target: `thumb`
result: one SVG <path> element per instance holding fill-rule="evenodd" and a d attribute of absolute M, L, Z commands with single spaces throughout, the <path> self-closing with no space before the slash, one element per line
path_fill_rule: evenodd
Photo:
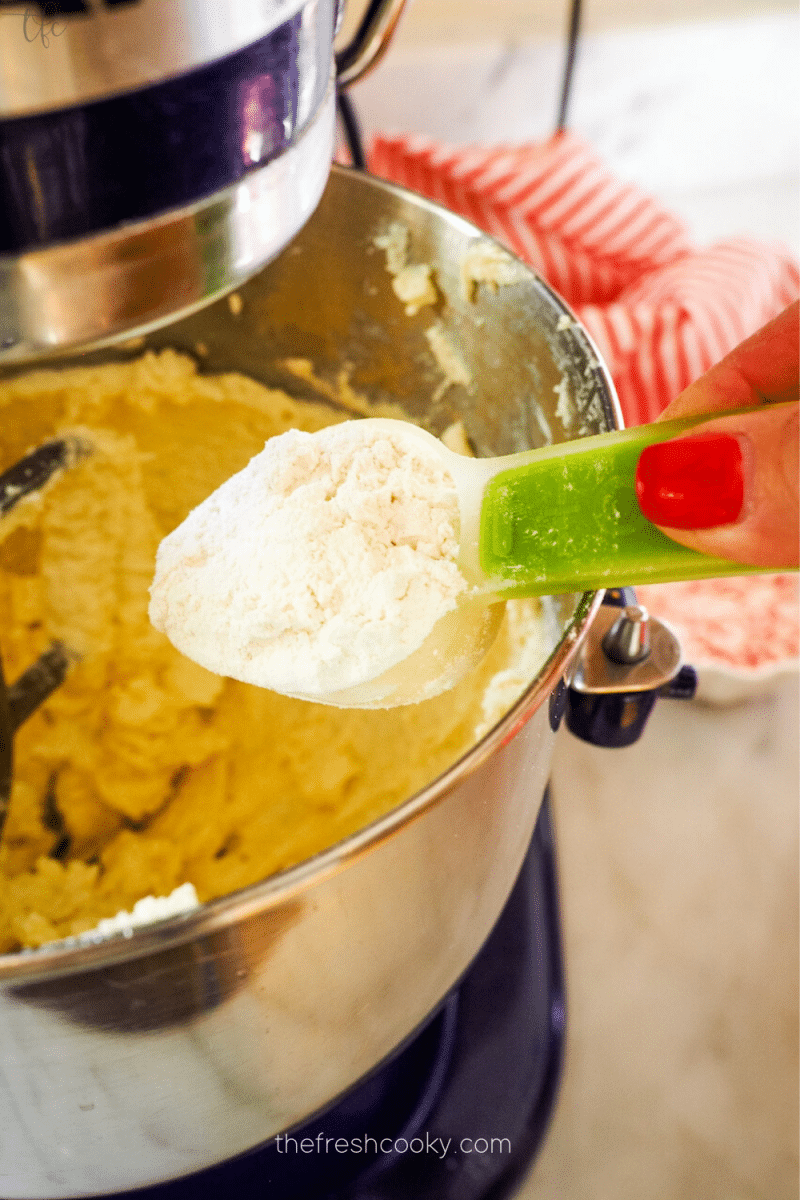
<path fill-rule="evenodd" d="M 721 416 L 698 425 L 689 435 L 653 445 L 643 451 L 637 469 L 637 494 L 643 514 L 676 541 L 701 552 L 758 567 L 786 568 L 798 565 L 798 492 L 800 428 L 798 403 L 768 404 L 753 412 Z"/>

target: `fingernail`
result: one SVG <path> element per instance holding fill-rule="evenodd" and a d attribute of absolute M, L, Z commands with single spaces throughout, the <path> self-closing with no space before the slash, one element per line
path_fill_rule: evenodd
<path fill-rule="evenodd" d="M 710 433 L 687 436 L 647 447 L 640 456 L 636 473 L 636 492 L 640 508 L 646 517 L 655 524 L 675 529 L 700 530 L 731 524 L 739 518 L 743 508 L 745 492 L 742 449 L 737 436 Z"/>

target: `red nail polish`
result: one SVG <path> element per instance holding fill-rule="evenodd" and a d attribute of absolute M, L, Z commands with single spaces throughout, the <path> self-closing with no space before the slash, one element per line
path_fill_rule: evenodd
<path fill-rule="evenodd" d="M 742 449 L 738 439 L 732 435 L 707 433 L 687 436 L 647 447 L 640 456 L 636 472 L 636 491 L 641 510 L 648 519 L 658 525 L 676 529 L 701 530 L 733 523 L 740 516 L 744 501 L 744 481 Z"/>

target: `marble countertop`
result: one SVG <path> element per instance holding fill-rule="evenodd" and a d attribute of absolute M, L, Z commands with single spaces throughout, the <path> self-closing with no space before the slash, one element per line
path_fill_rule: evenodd
<path fill-rule="evenodd" d="M 625 751 L 597 750 L 561 733 L 554 766 L 553 789 L 561 880 L 568 995 L 568 1040 L 562 1091 L 548 1138 L 519 1200 L 796 1200 L 798 1193 L 798 685 L 791 675 L 760 698 L 726 709 L 674 701 L 659 704 L 640 743 Z M 699 245 L 735 233 L 782 241 L 799 254 L 797 15 L 789 11 L 593 34 L 581 43 L 569 124 L 600 152 L 619 175 L 644 187 L 684 218 Z M 365 132 L 421 132 L 455 143 L 539 140 L 552 130 L 564 52 L 558 39 L 397 47 L 353 95 Z"/>
<path fill-rule="evenodd" d="M 707 21 L 611 31 L 584 37 L 579 48 L 567 123 L 596 149 L 622 178 L 639 183 L 685 219 L 699 245 L 728 235 L 747 234 L 783 242 L 800 252 L 800 222 L 798 218 L 798 137 L 800 133 L 800 74 L 797 70 L 798 17 L 793 11 L 726 21 Z M 375 132 L 418 132 L 456 143 L 538 140 L 552 132 L 556 117 L 564 55 L 564 41 L 550 38 L 526 42 L 400 45 L 391 50 L 377 69 L 352 91 L 366 137 Z"/>

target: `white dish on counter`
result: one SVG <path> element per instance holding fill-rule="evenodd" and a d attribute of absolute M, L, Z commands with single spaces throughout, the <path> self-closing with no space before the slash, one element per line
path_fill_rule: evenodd
<path fill-rule="evenodd" d="M 697 701 L 727 707 L 773 692 L 782 680 L 800 671 L 800 594 L 797 574 L 774 574 L 672 584 L 644 586 L 636 589 L 638 598 L 654 615 L 668 622 L 675 630 L 681 640 L 685 661 L 695 667 L 698 673 Z"/>

